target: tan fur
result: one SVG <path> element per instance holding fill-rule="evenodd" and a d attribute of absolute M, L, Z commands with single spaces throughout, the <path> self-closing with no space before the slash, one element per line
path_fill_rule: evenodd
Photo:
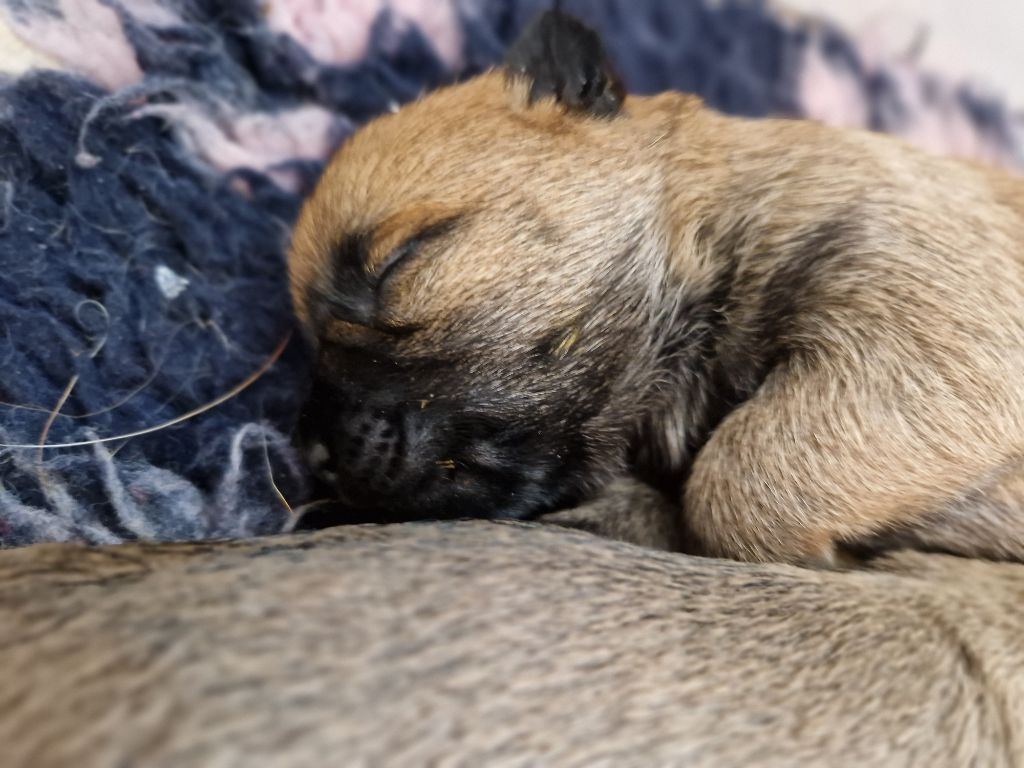
<path fill-rule="evenodd" d="M 1024 182 L 994 170 L 925 154 L 895 139 L 797 121 L 751 121 L 718 115 L 691 96 L 628 97 L 622 113 L 608 120 L 573 114 L 551 100 L 526 105 L 521 82 L 493 72 L 426 97 L 361 129 L 337 154 L 299 219 L 290 267 L 296 310 L 316 335 L 308 308 L 310 289 L 329 279 L 333 242 L 353 229 L 377 232 L 368 270 L 393 246 L 406 223 L 463 213 L 471 222 L 403 268 L 383 306 L 383 321 L 418 328 L 395 346 L 396 359 L 437 351 L 459 351 L 475 359 L 473 371 L 448 379 L 454 393 L 463 382 L 525 377 L 506 389 L 525 393 L 517 408 L 558 408 L 586 397 L 570 373 L 611 369 L 608 406 L 581 429 L 602 460 L 593 470 L 592 492 L 627 472 L 625 446 L 638 443 L 669 471 L 689 473 L 677 494 L 690 536 L 703 552 L 743 559 L 834 563 L 838 546 L 896 538 L 967 554 L 1024 557 L 1020 459 L 1024 451 Z M 666 370 L 661 354 L 671 336 L 682 358 L 711 335 L 716 370 L 729 378 L 736 402 L 719 424 L 711 421 L 713 387 L 683 389 L 688 370 Z M 562 379 L 527 379 L 524 351 L 545 335 L 572 341 L 554 348 L 576 366 Z M 732 279 L 704 326 L 687 327 L 679 306 L 693 296 L 708 298 L 723 276 Z M 358 344 L 367 330 L 338 322 L 320 333 L 332 343 Z"/>
<path fill-rule="evenodd" d="M 61 544 L 0 552 L 0 641 L 4 664 L 0 696 L 0 740 L 5 768 L 311 766 L 782 766 L 1007 767 L 1024 765 L 1024 567 L 905 552 L 874 563 L 868 572 L 836 573 L 663 554 L 554 528 L 472 522 L 336 529 L 318 534 L 236 542 L 91 548 Z"/>
<path fill-rule="evenodd" d="M 731 136 L 730 145 L 754 146 L 728 161 L 736 175 L 704 198 L 718 209 L 704 215 L 720 222 L 724 211 L 740 212 L 756 235 L 747 245 L 748 291 L 758 292 L 765 259 L 789 260 L 815 221 L 855 222 L 860 232 L 840 235 L 841 255 L 852 263 L 828 285 L 813 286 L 804 309 L 787 332 L 797 352 L 782 366 L 772 370 L 754 398 L 727 417 L 697 458 L 684 504 L 700 534 L 717 551 L 756 558 L 826 550 L 837 540 L 855 541 L 887 529 L 902 529 L 953 504 L 968 490 L 987 486 L 990 475 L 1016 466 L 1024 443 L 1024 298 L 1022 206 L 1011 210 L 996 195 L 1000 184 L 1020 192 L 1024 183 L 927 155 L 881 136 L 844 133 L 797 122 L 754 125 L 702 114 L 702 119 L 733 126 L 707 129 L 708 136 Z M 945 545 L 972 553 L 1009 535 L 1022 542 L 1024 510 L 974 539 L 952 537 Z M 731 323 L 746 323 L 742 303 Z"/>

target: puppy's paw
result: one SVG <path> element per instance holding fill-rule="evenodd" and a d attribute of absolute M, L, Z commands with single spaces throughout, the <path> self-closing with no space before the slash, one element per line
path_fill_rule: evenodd
<path fill-rule="evenodd" d="M 585 531 L 608 538 L 660 550 L 679 551 L 681 543 L 681 510 L 656 490 L 631 478 L 624 478 L 610 483 L 599 496 L 576 507 L 558 511 L 539 517 L 537 521 Z"/>
<path fill-rule="evenodd" d="M 791 561 L 795 565 L 811 569 L 841 571 L 860 570 L 864 565 L 864 561 L 849 550 L 835 543 L 830 543 L 827 545 L 801 554 Z"/>

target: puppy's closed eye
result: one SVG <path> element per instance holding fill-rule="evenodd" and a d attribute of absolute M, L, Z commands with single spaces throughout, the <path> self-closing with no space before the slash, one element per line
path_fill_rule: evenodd
<path fill-rule="evenodd" d="M 421 252 L 422 247 L 452 233 L 461 219 L 461 216 L 454 215 L 431 223 L 422 227 L 412 235 L 403 240 L 395 247 L 389 251 L 387 255 L 371 272 L 375 277 L 375 290 L 379 297 L 389 281 L 399 272 L 400 268 Z"/>
<path fill-rule="evenodd" d="M 425 246 L 452 232 L 463 217 L 451 214 L 438 217 L 437 211 L 416 211 L 394 218 L 374 228 L 363 227 L 338 238 L 338 244 L 333 250 L 333 277 L 326 285 L 316 286 L 310 291 L 307 301 L 312 336 L 334 341 L 362 335 L 365 328 L 394 335 L 406 335 L 415 329 L 413 325 L 398 322 L 385 310 L 386 288 L 395 275 Z M 414 234 L 401 237 L 410 230 Z"/>

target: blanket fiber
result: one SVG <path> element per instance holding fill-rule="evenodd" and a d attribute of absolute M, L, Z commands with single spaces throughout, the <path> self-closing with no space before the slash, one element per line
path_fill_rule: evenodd
<path fill-rule="evenodd" d="M 52 541 L 116 542 L 131 539 L 187 539 L 272 533 L 288 528 L 308 494 L 304 468 L 288 443 L 310 364 L 293 331 L 283 260 L 291 222 L 329 153 L 361 123 L 438 85 L 474 74 L 495 63 L 522 25 L 546 2 L 523 0 L 0 0 L 0 444 L 0 546 Z M 993 96 L 921 73 L 907 57 L 884 54 L 824 22 L 776 15 L 759 1 L 581 0 L 564 4 L 599 30 L 630 89 L 641 93 L 673 88 L 697 92 L 716 108 L 743 115 L 788 114 L 897 133 L 932 150 L 973 156 L 1008 166 L 1024 164 L 1022 122 Z M 133 438 L 108 439 L 175 421 L 170 425 Z"/>

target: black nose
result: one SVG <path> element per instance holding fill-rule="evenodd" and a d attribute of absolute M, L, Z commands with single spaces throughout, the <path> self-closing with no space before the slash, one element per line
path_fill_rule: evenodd
<path fill-rule="evenodd" d="M 418 403 L 408 403 L 376 394 L 353 395 L 336 389 L 328 383 L 318 380 L 303 410 L 298 429 L 298 439 L 308 458 L 311 466 L 320 479 L 329 483 L 344 500 L 362 503 L 382 503 L 401 495 L 416 493 L 430 477 L 429 467 L 442 464 L 441 447 L 435 437 L 436 430 Z"/>

